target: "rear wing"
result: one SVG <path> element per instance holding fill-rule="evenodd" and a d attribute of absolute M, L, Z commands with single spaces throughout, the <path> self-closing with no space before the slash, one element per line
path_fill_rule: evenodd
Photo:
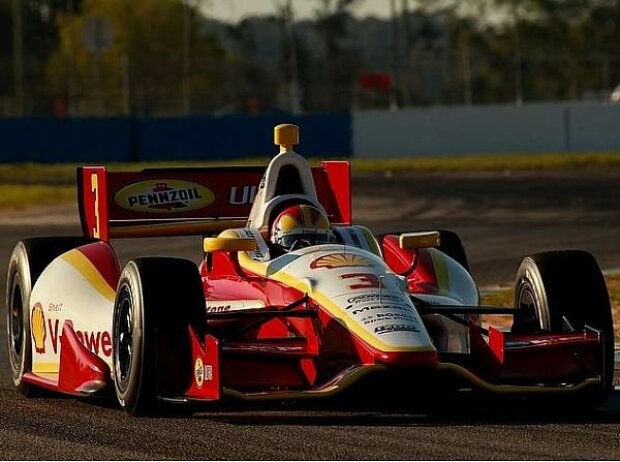
<path fill-rule="evenodd" d="M 84 235 L 107 241 L 112 238 L 149 237 L 217 233 L 225 229 L 245 226 L 258 187 L 266 167 L 177 168 L 145 169 L 139 172 L 108 172 L 105 167 L 89 166 L 77 168 L 78 201 L 81 222 Z M 312 168 L 312 174 L 319 201 L 326 210 L 332 223 L 336 225 L 347 225 L 351 224 L 350 167 L 348 161 L 325 161 L 318 167 Z"/>

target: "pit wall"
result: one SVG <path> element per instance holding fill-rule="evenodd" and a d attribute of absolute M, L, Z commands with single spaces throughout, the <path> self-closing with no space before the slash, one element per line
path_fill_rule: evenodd
<path fill-rule="evenodd" d="M 452 107 L 404 110 L 398 112 L 378 111 L 356 112 L 353 116 L 353 151 L 355 157 L 430 156 L 473 154 L 484 154 L 607 151 L 620 151 L 620 105 L 606 104 L 534 104 L 519 106 Z"/>
<path fill-rule="evenodd" d="M 280 115 L 160 118 L 55 119 L 0 119 L 0 162 L 91 162 L 230 159 L 244 157 L 270 157 L 274 152 L 272 137 L 273 126 L 285 122 L 299 124 L 302 129 L 299 153 L 309 157 L 367 157 L 436 156 L 489 153 L 493 154 L 602 151 L 620 151 L 620 105 L 604 104 L 530 104 L 521 106 L 488 106 L 412 109 L 397 111 L 376 111 L 298 116 Z"/>

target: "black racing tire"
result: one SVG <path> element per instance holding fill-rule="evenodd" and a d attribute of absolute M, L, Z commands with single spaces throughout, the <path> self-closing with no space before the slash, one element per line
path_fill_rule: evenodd
<path fill-rule="evenodd" d="M 592 389 L 581 397 L 580 405 L 588 407 L 595 407 L 602 404 L 613 390 L 614 356 L 614 337 L 612 313 L 605 281 L 600 269 L 594 257 L 587 252 L 578 250 L 566 250 L 540 253 L 524 258 L 517 272 L 515 286 L 515 307 L 523 310 L 523 314 L 515 316 L 512 333 L 529 334 L 542 332 L 563 333 L 582 330 L 586 325 L 601 331 L 604 339 L 603 382 L 597 389 Z"/>
<path fill-rule="evenodd" d="M 25 396 L 32 396 L 35 392 L 35 388 L 23 381 L 24 374 L 31 371 L 32 359 L 32 344 L 30 326 L 30 294 L 35 283 L 45 268 L 58 256 L 74 248 L 96 241 L 90 238 L 67 236 L 69 237 L 48 237 L 27 239 L 17 243 L 9 260 L 7 271 L 6 296 L 6 313 L 7 339 L 9 362 L 13 382 L 18 391 Z"/>
<path fill-rule="evenodd" d="M 175 397 L 188 388 L 193 380 L 193 370 L 190 337 L 187 326 L 192 326 L 199 336 L 203 335 L 206 328 L 205 298 L 200 275 L 196 264 L 186 259 L 163 257 L 146 257 L 130 261 L 122 271 L 117 290 L 113 318 L 113 382 L 118 401 L 124 411 L 131 415 L 142 415 L 154 412 L 158 409 L 158 396 Z"/>

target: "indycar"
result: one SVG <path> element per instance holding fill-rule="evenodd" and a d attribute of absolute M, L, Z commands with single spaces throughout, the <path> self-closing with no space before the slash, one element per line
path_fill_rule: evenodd
<path fill-rule="evenodd" d="M 516 274 L 514 308 L 481 306 L 479 291 L 469 271 L 466 254 L 457 234 L 447 231 L 414 231 L 374 236 L 367 227 L 351 223 L 350 166 L 347 161 L 325 161 L 315 168 L 293 150 L 299 141 L 298 127 L 288 124 L 275 126 L 275 142 L 280 151 L 265 167 L 183 168 L 151 168 L 136 172 L 111 172 L 97 165 L 77 169 L 78 197 L 83 236 L 30 238 L 16 244 L 8 265 L 6 303 L 8 349 L 13 383 L 27 397 L 41 388 L 77 396 L 115 395 L 122 409 L 132 415 L 156 411 L 162 404 L 199 405 L 236 401 L 294 401 L 345 397 L 349 393 L 365 396 L 391 395 L 403 403 L 422 399 L 408 390 L 426 384 L 429 390 L 475 391 L 497 395 L 567 397 L 571 407 L 602 405 L 613 388 L 613 321 L 605 282 L 595 259 L 588 252 L 573 250 L 544 252 L 524 258 Z M 188 259 L 152 256 L 134 259 L 122 265 L 110 241 L 117 238 L 162 237 L 181 235 L 202 235 L 203 247 L 199 265 Z M 268 235 L 283 210 L 298 205 L 311 208 L 329 221 L 328 240 L 317 243 L 296 240 L 285 252 Z M 502 329 L 481 323 L 481 315 L 510 315 L 512 327 Z"/>

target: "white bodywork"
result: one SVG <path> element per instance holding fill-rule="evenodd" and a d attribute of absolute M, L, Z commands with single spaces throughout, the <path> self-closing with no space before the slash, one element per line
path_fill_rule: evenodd
<path fill-rule="evenodd" d="M 37 374 L 58 374 L 59 370 L 61 344 L 60 339 L 65 321 L 72 321 L 74 331 L 85 347 L 103 359 L 111 368 L 112 364 L 112 324 L 114 297 L 110 298 L 114 291 L 107 286 L 110 290 L 104 290 L 90 280 L 72 264 L 61 256 L 53 261 L 42 273 L 35 284 L 31 293 L 30 302 L 32 345 L 32 371 Z M 42 311 L 42 318 L 39 314 L 33 316 L 36 311 Z"/>
<path fill-rule="evenodd" d="M 267 263 L 252 260 L 247 252 L 240 254 L 240 264 L 249 270 L 286 284 L 308 294 L 341 323 L 372 346 L 385 351 L 435 350 L 420 317 L 408 296 L 406 280 L 392 272 L 378 256 L 364 250 L 342 245 L 328 244 L 301 249 L 279 257 Z"/>

